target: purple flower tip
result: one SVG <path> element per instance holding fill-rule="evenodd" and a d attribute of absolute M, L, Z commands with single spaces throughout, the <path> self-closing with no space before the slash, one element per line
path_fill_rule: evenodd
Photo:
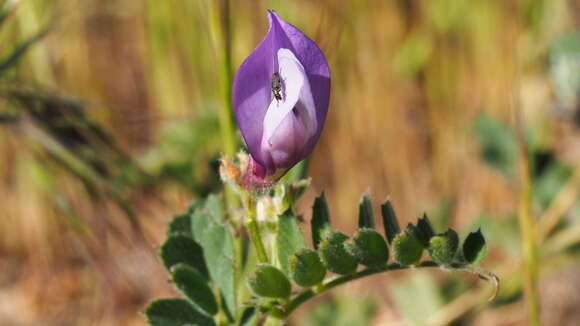
<path fill-rule="evenodd" d="M 322 132 L 328 108 L 330 92 L 330 73 L 327 61 L 318 46 L 298 29 L 280 18 L 275 11 L 269 10 L 268 15 L 270 27 L 266 36 L 256 48 L 245 60 L 239 68 L 236 74 L 233 87 L 233 104 L 236 118 L 250 153 L 258 178 L 267 180 L 279 178 L 289 169 L 311 153 Z"/>

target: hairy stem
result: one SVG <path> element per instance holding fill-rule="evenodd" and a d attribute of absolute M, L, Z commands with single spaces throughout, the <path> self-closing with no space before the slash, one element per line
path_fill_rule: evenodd
<path fill-rule="evenodd" d="M 367 268 L 352 274 L 341 276 L 324 282 L 317 287 L 305 290 L 300 293 L 284 306 L 283 311 L 285 317 L 287 317 L 302 304 L 312 298 L 331 289 L 348 282 L 379 273 L 388 272 L 398 270 L 421 268 L 443 267 L 432 261 L 426 261 L 414 266 L 409 266 L 401 265 L 396 263 L 377 268 Z M 494 285 L 496 294 L 499 287 L 499 279 L 491 272 L 481 269 L 475 269 L 465 266 L 456 265 L 458 266 L 451 266 L 451 270 L 465 271 L 476 274 L 483 279 L 490 282 Z"/>
<path fill-rule="evenodd" d="M 247 216 L 246 226 L 248 230 L 250 237 L 255 248 L 258 260 L 261 263 L 266 263 L 269 261 L 266 252 L 260 233 L 259 226 L 257 222 L 256 215 L 256 205 L 253 199 L 248 199 L 248 204 L 246 208 Z"/>

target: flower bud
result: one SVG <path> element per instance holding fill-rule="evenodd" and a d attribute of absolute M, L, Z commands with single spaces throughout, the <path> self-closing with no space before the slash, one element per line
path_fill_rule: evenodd
<path fill-rule="evenodd" d="M 322 263 L 318 254 L 316 251 L 309 249 L 302 249 L 294 254 L 290 259 L 290 275 L 296 284 L 302 287 L 310 287 L 319 284 L 323 280 L 326 273 L 326 269 Z"/>
<path fill-rule="evenodd" d="M 349 238 L 345 234 L 334 231 L 329 231 L 326 236 L 319 245 L 319 251 L 321 259 L 329 271 L 338 274 L 344 275 L 352 273 L 356 270 L 358 263 L 354 256 L 347 251 L 344 242 Z"/>
<path fill-rule="evenodd" d="M 398 234 L 393 241 L 392 245 L 394 258 L 399 264 L 404 265 L 412 265 L 416 263 L 420 260 L 423 250 L 424 249 L 422 243 L 410 232 L 407 230 L 403 232 Z"/>
<path fill-rule="evenodd" d="M 298 29 L 280 18 L 276 12 L 268 11 L 270 27 L 267 35 L 250 55 L 245 60 L 239 68 L 236 74 L 233 87 L 233 103 L 236 119 L 251 155 L 252 167 L 249 171 L 250 175 L 246 177 L 246 187 L 271 183 L 279 178 L 289 169 L 311 153 L 321 134 L 326 117 L 330 93 L 330 73 L 327 61 L 318 46 Z"/>
<path fill-rule="evenodd" d="M 361 264 L 370 267 L 378 267 L 383 265 L 387 262 L 389 255 L 388 247 L 383 237 L 378 232 L 373 229 L 369 229 L 365 228 L 358 231 L 351 243 L 347 244 L 347 249 L 357 260 Z"/>
<path fill-rule="evenodd" d="M 248 281 L 249 286 L 255 295 L 263 297 L 274 298 L 286 298 L 290 296 L 291 292 L 291 285 L 287 277 L 277 268 L 269 264 L 259 264 L 253 274 Z"/>

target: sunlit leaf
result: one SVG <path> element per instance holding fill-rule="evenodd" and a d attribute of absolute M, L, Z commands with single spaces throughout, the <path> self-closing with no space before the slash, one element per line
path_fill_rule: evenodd
<path fill-rule="evenodd" d="M 220 290 L 225 302 L 227 308 L 234 316 L 236 313 L 236 299 L 234 249 L 233 239 L 229 227 L 225 222 L 224 211 L 221 205 L 222 196 L 210 195 L 202 208 L 195 210 L 191 217 L 192 233 L 203 249 L 203 255 L 211 278 Z"/>

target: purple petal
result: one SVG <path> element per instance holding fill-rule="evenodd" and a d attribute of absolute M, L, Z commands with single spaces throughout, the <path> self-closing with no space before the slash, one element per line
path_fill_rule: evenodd
<path fill-rule="evenodd" d="M 279 24 L 292 44 L 293 51 L 296 55 L 304 67 L 308 76 L 315 104 L 318 124 L 316 134 L 310 140 L 303 150 L 303 158 L 309 154 L 313 149 L 319 138 L 323 128 L 329 104 L 330 88 L 330 70 L 326 58 L 318 46 L 298 29 L 292 25 L 281 19 L 275 11 L 269 11 L 270 20 Z"/>
<path fill-rule="evenodd" d="M 330 90 L 330 72 L 324 56 L 317 45 L 296 28 L 283 20 L 273 11 L 269 11 L 270 28 L 265 38 L 242 64 L 235 77 L 233 91 L 233 102 L 236 118 L 251 155 L 255 162 L 260 165 L 270 174 L 282 169 L 288 169 L 304 158 L 311 152 L 321 133 L 327 113 Z M 281 100 L 274 98 L 272 88 L 272 75 L 277 71 L 284 79 L 283 95 Z"/>
<path fill-rule="evenodd" d="M 260 145 L 263 133 L 262 122 L 271 99 L 270 81 L 274 72 L 275 61 L 274 50 L 274 35 L 271 28 L 265 38 L 245 60 L 239 68 L 235 77 L 233 88 L 233 104 L 236 118 L 242 134 L 252 156 L 258 163 L 264 166 L 268 165 L 266 160 L 261 155 Z"/>
<path fill-rule="evenodd" d="M 284 96 L 282 100 L 273 99 L 269 106 L 263 122 L 264 132 L 261 147 L 264 156 L 269 156 L 277 168 L 289 168 L 302 159 L 302 152 L 310 138 L 315 135 L 317 126 L 316 111 L 308 79 L 303 66 L 289 49 L 279 49 L 278 54 L 280 77 L 284 81 L 285 89 Z"/>

